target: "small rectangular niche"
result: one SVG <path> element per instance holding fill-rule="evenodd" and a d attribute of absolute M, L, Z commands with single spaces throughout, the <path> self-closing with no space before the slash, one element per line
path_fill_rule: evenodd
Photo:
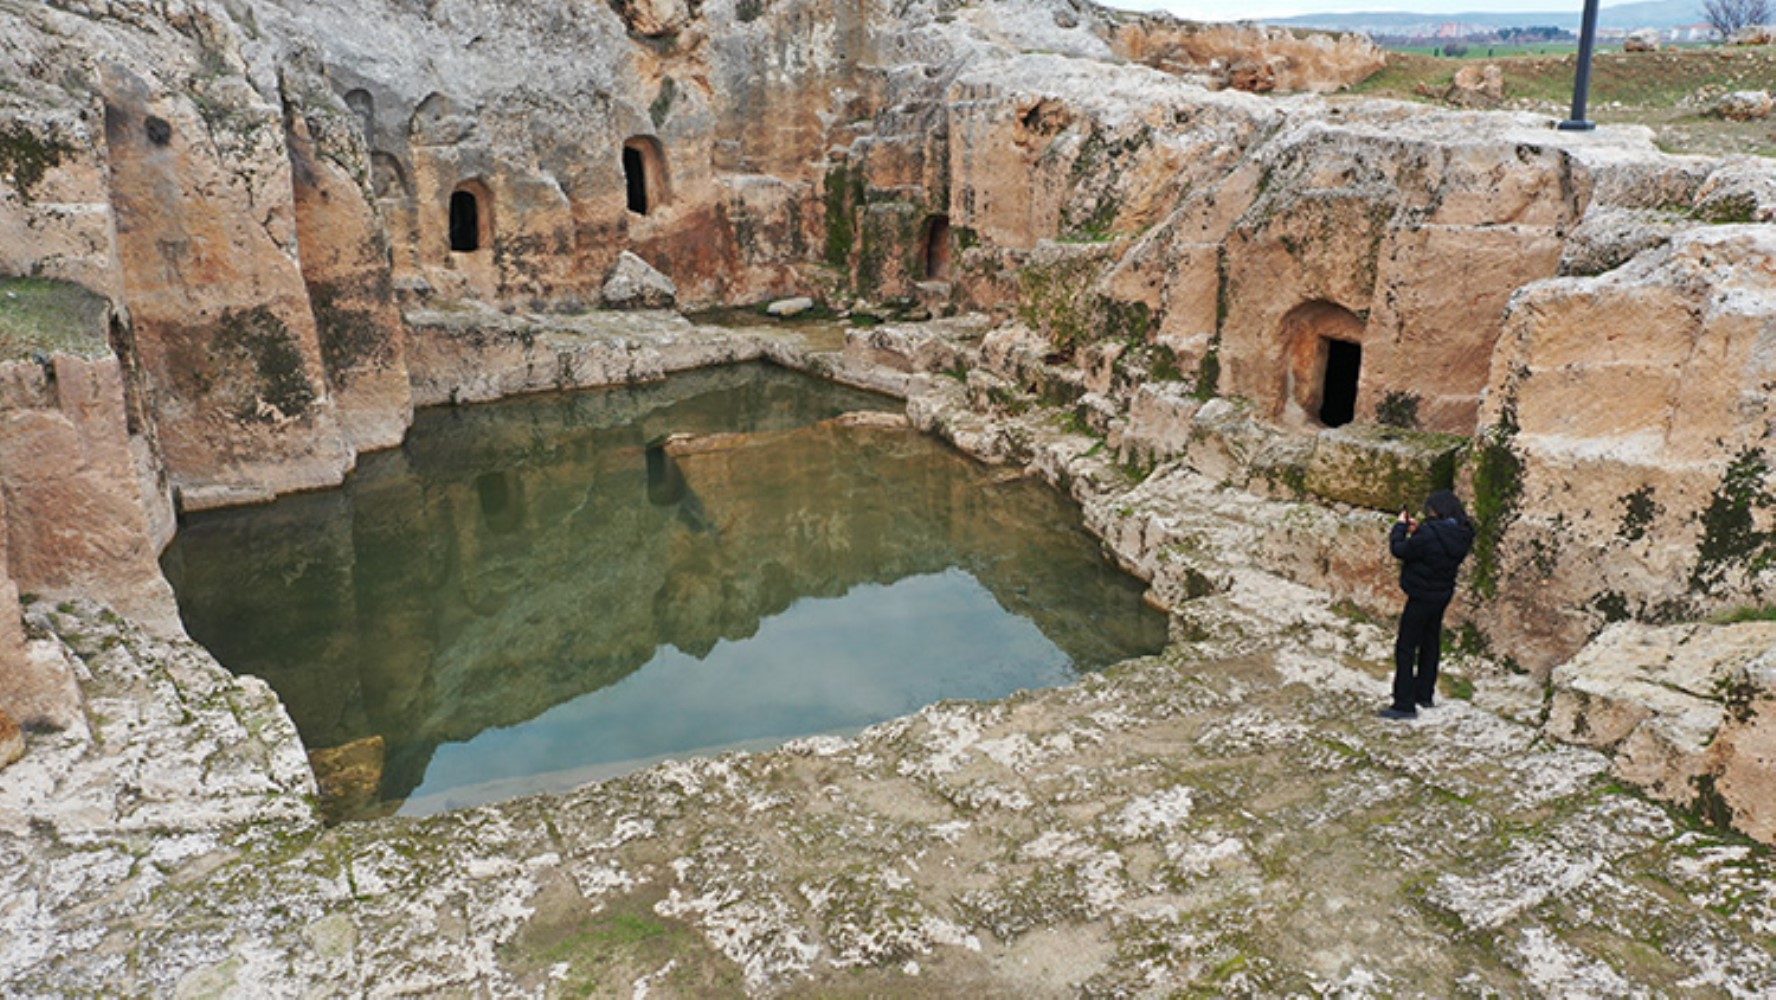
<path fill-rule="evenodd" d="M 1326 362 L 1319 419 L 1326 427 L 1338 427 L 1351 423 L 1354 418 L 1361 364 L 1362 350 L 1361 343 L 1325 338 Z"/>

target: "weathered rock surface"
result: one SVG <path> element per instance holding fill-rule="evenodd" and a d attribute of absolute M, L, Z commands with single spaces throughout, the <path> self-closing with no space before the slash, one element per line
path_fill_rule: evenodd
<path fill-rule="evenodd" d="M 1464 65 L 1456 71 L 1449 86 L 1440 96 L 1451 104 L 1462 107 L 1496 107 L 1502 103 L 1504 95 L 1504 81 L 1502 69 L 1494 63 L 1483 66 Z"/>
<path fill-rule="evenodd" d="M 804 296 L 778 300 L 771 303 L 767 306 L 766 313 L 771 316 L 787 318 L 799 315 L 813 308 L 815 304 L 811 298 Z"/>
<path fill-rule="evenodd" d="M 1776 44 L 1776 25 L 1764 24 L 1744 26 L 1733 32 L 1732 36 L 1728 39 L 1728 44 L 1738 46 L 1748 46 Z"/>
<path fill-rule="evenodd" d="M 1556 279 L 1533 286 L 1514 299 L 1481 420 L 1494 429 L 1482 439 L 1473 469 L 1475 502 L 1493 524 L 1475 550 L 1476 588 L 1490 603 L 1486 616 L 1493 640 L 1539 671 L 1551 666 L 1561 648 L 1577 649 L 1609 617 L 1683 618 L 1761 600 L 1772 588 L 1768 567 L 1769 461 L 1762 452 L 1771 373 L 1766 341 L 1776 322 L 1776 239 L 1762 226 L 1722 226 L 1675 235 L 1669 245 L 1598 277 Z"/>
<path fill-rule="evenodd" d="M 35 6 L 7 13 L 6 69 L 21 82 L 0 101 L 0 121 L 39 154 L 0 191 L 7 271 L 69 276 L 115 301 L 141 469 L 159 454 L 186 507 L 239 503 L 338 480 L 361 449 L 393 443 L 414 404 L 653 375 L 647 359 L 582 370 L 575 348 L 536 342 L 537 321 L 433 319 L 454 309 L 577 313 L 603 299 L 603 279 L 627 252 L 668 271 L 686 304 L 810 297 L 932 310 L 986 309 L 1041 336 L 1038 394 L 1062 395 L 1120 451 L 1191 455 L 1227 481 L 1289 489 L 1304 440 L 1323 431 L 1329 350 L 1362 347 L 1353 408 L 1359 425 L 1410 412 L 1419 430 L 1470 436 L 1481 428 L 1480 395 L 1506 366 L 1498 347 L 1512 296 L 1539 279 L 1608 271 L 1710 223 L 1763 221 L 1776 207 L 1776 183 L 1763 160 L 1718 164 L 1660 154 L 1640 130 L 1556 134 L 1543 118 L 1208 92 L 1175 75 L 1249 74 L 1248 86 L 1309 90 L 1359 77 L 1375 50 L 1354 39 L 1116 16 L 1066 3 L 910 4 L 866 13 L 811 0 L 764 4 L 617 4 L 570 17 L 536 4 L 460 17 L 403 6 L 255 1 L 247 7 L 162 10 Z M 1573 650 L 1596 618 L 1569 627 L 1537 622 L 1498 638 L 1546 646 L 1541 665 Z M 1708 501 L 1696 492 L 1660 500 L 1674 519 L 1700 516 Z M 1622 588 L 1637 615 L 1671 595 Z M 1525 527 L 1500 523 L 1512 549 L 1532 544 Z M 1200 425 L 1222 444 L 1178 450 Z M 1199 424 L 1190 400 L 1229 399 Z M 151 546 L 164 540 L 167 516 L 150 511 Z M 1617 478 L 1637 473 L 1596 445 Z M 1634 399 L 1660 398 L 1655 385 L 1634 382 Z M 1535 586 L 1510 562 L 1513 590 Z M 409 336 L 395 301 L 420 320 Z"/>
<path fill-rule="evenodd" d="M 659 379 L 672 371 L 759 358 L 764 350 L 755 340 L 727 331 L 696 327 L 676 314 L 660 312 L 590 313 L 578 316 L 510 315 L 468 302 L 450 309 L 410 312 L 408 353 L 415 402 L 419 405 L 484 401 L 523 393 L 621 384 Z"/>
<path fill-rule="evenodd" d="M 1364 34 L 1306 33 L 1251 23 L 1190 23 L 1157 14 L 1142 18 L 1119 18 L 1109 36 L 1117 56 L 1183 76 L 1201 78 L 1207 85 L 1245 90 L 1331 92 L 1358 84 L 1385 66 L 1385 53 Z"/>
<path fill-rule="evenodd" d="M 634 254 L 626 251 L 619 255 L 617 262 L 603 287 L 603 298 L 610 307 L 621 309 L 662 309 L 671 307 L 676 300 L 677 288 L 671 279 Z"/>
<path fill-rule="evenodd" d="M 153 512 L 165 504 L 155 481 L 156 463 L 137 448 L 130 432 L 122 364 L 99 346 L 88 357 L 59 352 L 47 366 L 36 361 L 0 361 L 0 494 L 3 498 L 7 541 L 1 550 L 12 582 L 19 590 L 57 596 L 87 596 L 102 599 L 166 636 L 180 634 L 174 598 L 156 563 L 159 545 L 168 536 L 153 521 Z"/>
<path fill-rule="evenodd" d="M 1660 50 L 1660 35 L 1657 29 L 1649 28 L 1631 30 L 1623 40 L 1622 51 L 1631 53 L 1648 52 L 1656 52 Z"/>
<path fill-rule="evenodd" d="M 26 749 L 23 731 L 15 720 L 4 711 L 0 709 L 0 770 L 20 759 L 24 754 Z"/>
<path fill-rule="evenodd" d="M 152 834 L 169 837 L 167 849 L 176 851 L 213 840 L 222 830 L 257 825 L 297 833 L 313 825 L 314 780 L 293 727 L 270 688 L 254 677 L 235 678 L 188 639 L 161 640 L 89 601 L 28 605 L 26 620 L 53 654 L 67 659 L 82 688 L 84 716 L 80 723 L 58 732 L 32 733 L 29 753 L 0 784 L 0 833 L 14 842 L 34 834 L 68 842 Z M 35 893 L 14 918 L 30 919 L 43 900 Z"/>
<path fill-rule="evenodd" d="M 1776 654 L 1776 625 L 1758 622 L 1726 626 L 1692 625 L 1658 628 L 1626 623 L 1613 626 L 1577 656 L 1554 671 L 1548 731 L 1558 739 L 1612 753 L 1614 773 L 1659 799 L 1695 809 L 1767 843 L 1776 840 Z"/>
<path fill-rule="evenodd" d="M 1721 117 L 1734 121 L 1760 120 L 1769 117 L 1773 103 L 1772 95 L 1768 91 L 1756 90 L 1743 90 L 1728 93 L 1719 98 L 1714 107 Z"/>

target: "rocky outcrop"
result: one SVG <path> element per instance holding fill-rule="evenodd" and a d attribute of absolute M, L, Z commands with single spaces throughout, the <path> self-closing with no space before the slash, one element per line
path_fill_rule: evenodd
<path fill-rule="evenodd" d="M 1229 87 L 1251 92 L 1331 92 L 1356 85 L 1386 66 L 1386 53 L 1366 35 L 1312 32 L 1248 23 L 1190 23 L 1159 15 L 1119 18 L 1108 34 L 1116 56 L 1201 81 L 1213 88 Z"/>
<path fill-rule="evenodd" d="M 672 281 L 639 257 L 626 251 L 620 255 L 601 292 L 605 303 L 614 309 L 668 309 L 676 302 L 677 290 Z"/>
<path fill-rule="evenodd" d="M 1776 657 L 1776 624 L 1756 622 L 1724 626 L 1694 625 L 1657 628 L 1630 623 L 1614 624 L 1578 656 L 1554 670 L 1548 731 L 1558 739 L 1610 752 L 1615 775 L 1660 799 L 1690 808 L 1766 843 L 1776 842 Z"/>
<path fill-rule="evenodd" d="M 85 711 L 78 726 L 30 734 L 27 757 L 8 771 L 0 789 L 0 836 L 14 843 L 34 832 L 71 841 L 149 834 L 200 847 L 187 858 L 218 848 L 222 832 L 253 824 L 294 834 L 314 826 L 314 781 L 293 726 L 270 688 L 257 678 L 235 678 L 187 639 L 160 640 L 88 601 L 28 604 L 25 615 L 48 655 L 67 660 L 70 675 L 79 675 Z M 44 940 L 14 924 L 8 962 L 28 961 Z M 43 898 L 33 893 L 26 910 L 39 912 Z"/>
<path fill-rule="evenodd" d="M 1766 119 L 1770 116 L 1774 101 L 1770 92 L 1759 90 L 1741 90 L 1723 94 L 1714 104 L 1714 111 L 1723 118 L 1733 121 L 1746 121 Z"/>
<path fill-rule="evenodd" d="M 144 483 L 128 430 L 121 366 L 115 357 L 84 358 L 58 353 L 48 367 L 33 361 L 0 362 L 0 496 L 4 497 L 8 540 L 4 552 L 12 583 L 19 589 L 48 596 L 98 598 L 166 636 L 180 633 L 173 595 L 157 567 L 158 534 L 148 514 L 164 500 L 144 492 Z"/>
<path fill-rule="evenodd" d="M 1549 653 L 1578 646 L 1605 620 L 1625 617 L 1679 619 L 1761 600 L 1770 592 L 1768 460 L 1765 436 L 1772 373 L 1764 344 L 1776 323 L 1776 243 L 1763 227 L 1725 226 L 1673 235 L 1671 243 L 1600 277 L 1558 279 L 1532 286 L 1513 299 L 1481 420 L 1486 427 L 1472 467 L 1474 500 L 1488 522 L 1476 550 L 1476 589 L 1492 606 L 1495 638 L 1542 670 L 1551 665 Z"/>

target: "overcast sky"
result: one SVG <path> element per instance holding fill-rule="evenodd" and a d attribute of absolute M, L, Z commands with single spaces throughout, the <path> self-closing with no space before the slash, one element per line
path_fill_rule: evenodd
<path fill-rule="evenodd" d="M 1162 10 L 1190 20 L 1215 21 L 1279 17 L 1328 11 L 1405 11 L 1435 13 L 1448 13 L 1478 11 L 1549 11 L 1570 8 L 1576 11 L 1582 9 L 1582 0 L 1098 0 L 1107 6 L 1138 11 Z M 1607 2 L 1602 6 L 1615 6 Z"/>

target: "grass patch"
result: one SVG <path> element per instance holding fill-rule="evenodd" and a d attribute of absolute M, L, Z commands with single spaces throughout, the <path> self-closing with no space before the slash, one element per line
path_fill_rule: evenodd
<path fill-rule="evenodd" d="M 1776 606 L 1743 606 L 1721 612 L 1707 618 L 1709 624 L 1726 625 L 1749 622 L 1776 621 Z"/>
<path fill-rule="evenodd" d="M 1654 53 L 1600 52 L 1594 55 L 1588 116 L 1600 125 L 1641 124 L 1654 129 L 1659 147 L 1673 153 L 1726 154 L 1731 152 L 1776 157 L 1776 139 L 1766 122 L 1729 122 L 1712 114 L 1707 100 L 1697 99 L 1697 94 L 1768 88 L 1776 77 L 1776 47 L 1697 46 L 1665 49 Z M 1497 45 L 1491 58 L 1485 46 L 1471 46 L 1466 57 L 1457 59 L 1405 51 L 1389 52 L 1387 67 L 1351 90 L 1356 95 L 1441 104 L 1434 96 L 1446 90 L 1456 70 L 1465 65 L 1496 63 L 1504 77 L 1505 107 L 1566 115 L 1570 110 L 1577 56 L 1550 46 L 1531 46 L 1548 51 L 1515 54 Z"/>
<path fill-rule="evenodd" d="M 0 360 L 15 360 L 41 353 L 68 353 L 91 357 L 99 356 L 109 351 L 107 332 L 109 309 L 107 300 L 80 286 L 65 282 L 34 278 L 0 278 Z"/>

